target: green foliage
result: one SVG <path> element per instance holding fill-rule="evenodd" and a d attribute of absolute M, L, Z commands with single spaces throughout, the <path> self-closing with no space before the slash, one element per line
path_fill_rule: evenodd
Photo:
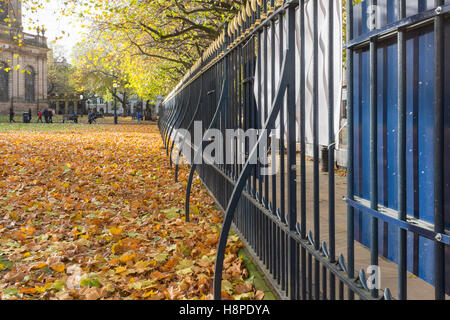
<path fill-rule="evenodd" d="M 111 87 L 118 86 L 118 91 L 137 95 L 145 100 L 154 100 L 157 96 L 167 94 L 199 58 L 204 50 L 216 39 L 225 21 L 236 13 L 242 2 L 225 0 L 213 1 L 166 1 L 106 0 L 100 5 L 78 0 L 87 8 L 84 13 L 92 22 L 89 34 L 79 45 L 74 59 L 78 70 L 78 82 L 80 90 L 88 90 L 103 94 L 106 99 L 113 99 L 115 90 Z"/>
<path fill-rule="evenodd" d="M 57 95 L 62 97 L 62 95 L 67 96 L 78 94 L 77 88 L 74 82 L 74 78 L 75 68 L 70 64 L 62 57 L 54 57 L 54 51 L 49 51 L 48 56 L 47 64 L 48 68 L 48 95 L 51 96 Z"/>

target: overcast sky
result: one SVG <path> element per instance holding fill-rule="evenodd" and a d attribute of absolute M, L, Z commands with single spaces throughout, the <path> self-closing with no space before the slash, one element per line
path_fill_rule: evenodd
<path fill-rule="evenodd" d="M 35 29 L 36 25 L 43 25 L 47 28 L 46 35 L 50 48 L 56 46 L 57 51 L 64 55 L 69 60 L 71 56 L 72 49 L 82 38 L 82 34 L 85 29 L 80 27 L 87 22 L 71 17 L 63 16 L 60 11 L 62 5 L 60 0 L 49 0 L 48 5 L 46 0 L 41 0 L 46 3 L 45 8 L 46 9 L 40 10 L 36 13 L 27 12 L 24 7 L 23 17 L 24 31 L 32 34 L 36 34 L 36 30 L 29 30 L 29 26 Z M 51 42 L 60 37 L 64 38 L 57 40 L 56 45 Z"/>

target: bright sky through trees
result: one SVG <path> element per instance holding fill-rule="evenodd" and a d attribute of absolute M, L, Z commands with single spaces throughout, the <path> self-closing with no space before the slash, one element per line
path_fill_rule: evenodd
<path fill-rule="evenodd" d="M 91 91 L 103 95 L 106 100 L 112 99 L 117 87 L 122 96 L 135 95 L 150 101 L 161 95 L 166 95 L 219 36 L 223 34 L 225 22 L 235 16 L 243 4 L 242 0 L 193 1 L 187 0 L 172 1 L 166 0 L 145 1 L 133 0 L 23 0 L 24 21 L 25 31 L 36 34 L 36 28 L 44 26 L 49 45 L 53 48 L 55 57 L 64 56 L 73 63 L 76 73 L 73 80 L 81 92 Z"/>
<path fill-rule="evenodd" d="M 88 29 L 81 27 L 89 23 L 86 19 L 78 18 L 74 15 L 64 15 L 62 12 L 64 6 L 62 0 L 49 0 L 49 2 L 43 0 L 41 1 L 46 4 L 42 8 L 38 8 L 33 12 L 29 9 L 27 5 L 24 5 L 23 11 L 24 19 L 23 17 L 24 31 L 28 33 L 36 34 L 35 27 L 44 25 L 46 29 L 46 35 L 48 39 L 48 43 L 50 47 L 55 49 L 58 56 L 63 56 L 70 60 L 72 50 L 83 37 L 83 33 Z"/>

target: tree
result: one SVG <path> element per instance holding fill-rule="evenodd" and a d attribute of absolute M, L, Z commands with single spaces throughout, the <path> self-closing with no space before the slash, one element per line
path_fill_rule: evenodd
<path fill-rule="evenodd" d="M 114 39 L 122 41 L 132 48 L 135 54 L 172 63 L 170 67 L 173 72 L 182 75 L 196 62 L 202 53 L 218 36 L 226 20 L 237 13 L 244 1 L 224 0 L 211 1 L 199 0 L 195 1 L 181 0 L 169 1 L 163 0 L 145 1 L 108 0 L 103 13 L 94 17 L 94 25 L 103 33 L 107 33 L 110 40 Z"/>
<path fill-rule="evenodd" d="M 91 66 L 96 65 L 96 69 L 86 68 L 95 74 L 103 73 L 102 77 L 113 78 L 122 86 L 145 100 L 152 101 L 159 95 L 168 93 L 200 57 L 203 51 L 216 39 L 223 27 L 226 20 L 235 14 L 243 2 L 231 0 L 207 1 L 188 1 L 184 0 L 168 1 L 159 0 L 151 1 L 105 0 L 102 5 L 83 12 L 92 22 L 89 34 L 79 46 L 79 50 L 89 52 L 89 59 L 82 61 L 79 65 Z"/>
<path fill-rule="evenodd" d="M 79 92 L 77 90 L 73 81 L 73 78 L 75 71 L 74 67 L 66 61 L 66 59 L 62 56 L 55 56 L 55 50 L 49 51 L 47 63 L 48 67 L 48 96 L 60 95 L 73 95 Z"/>
<path fill-rule="evenodd" d="M 80 45 L 78 51 L 91 53 L 90 62 L 78 58 L 78 67 L 84 67 L 76 72 L 90 85 L 80 83 L 80 87 L 90 87 L 111 96 L 111 82 L 115 83 L 128 92 L 133 92 L 147 100 L 152 100 L 161 94 L 166 94 L 185 74 L 200 57 L 204 50 L 216 39 L 223 28 L 225 21 L 236 14 L 245 1 L 241 0 L 161 0 L 149 1 L 127 0 L 104 0 L 100 1 L 84 0 L 61 1 L 61 14 L 66 15 L 75 15 L 80 19 L 86 19 L 91 24 L 87 37 Z M 33 13 L 46 6 L 41 0 L 22 0 L 25 7 Z M 102 43 L 99 49 L 91 40 L 101 38 Z M 110 53 L 103 57 L 105 48 Z M 101 80 L 98 85 L 92 79 Z M 85 73 L 90 71 L 96 75 Z"/>
<path fill-rule="evenodd" d="M 78 90 L 85 92 L 89 97 L 98 94 L 102 95 L 106 101 L 110 101 L 117 99 L 126 109 L 128 105 L 128 96 L 133 93 L 124 67 L 124 63 L 116 50 L 112 44 L 102 40 L 96 37 L 97 41 L 86 40 L 75 50 L 73 59 L 76 70 L 74 77 L 74 83 Z"/>

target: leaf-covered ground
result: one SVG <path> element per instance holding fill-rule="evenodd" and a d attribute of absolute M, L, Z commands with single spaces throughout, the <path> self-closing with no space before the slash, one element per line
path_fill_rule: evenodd
<path fill-rule="evenodd" d="M 36 131 L 24 130 L 0 132 L 0 299 L 211 299 L 215 255 L 222 217 L 211 198 L 198 180 L 195 183 L 192 200 L 192 222 L 186 223 L 183 216 L 185 184 L 188 173 L 186 166 L 180 170 L 180 183 L 174 183 L 174 178 L 156 126 L 103 126 L 98 127 L 74 126 L 72 130 L 56 131 Z M 261 299 L 263 294 L 255 290 L 237 253 L 242 244 L 236 236 L 230 236 L 224 270 L 223 292 L 224 298 L 247 299 Z"/>

